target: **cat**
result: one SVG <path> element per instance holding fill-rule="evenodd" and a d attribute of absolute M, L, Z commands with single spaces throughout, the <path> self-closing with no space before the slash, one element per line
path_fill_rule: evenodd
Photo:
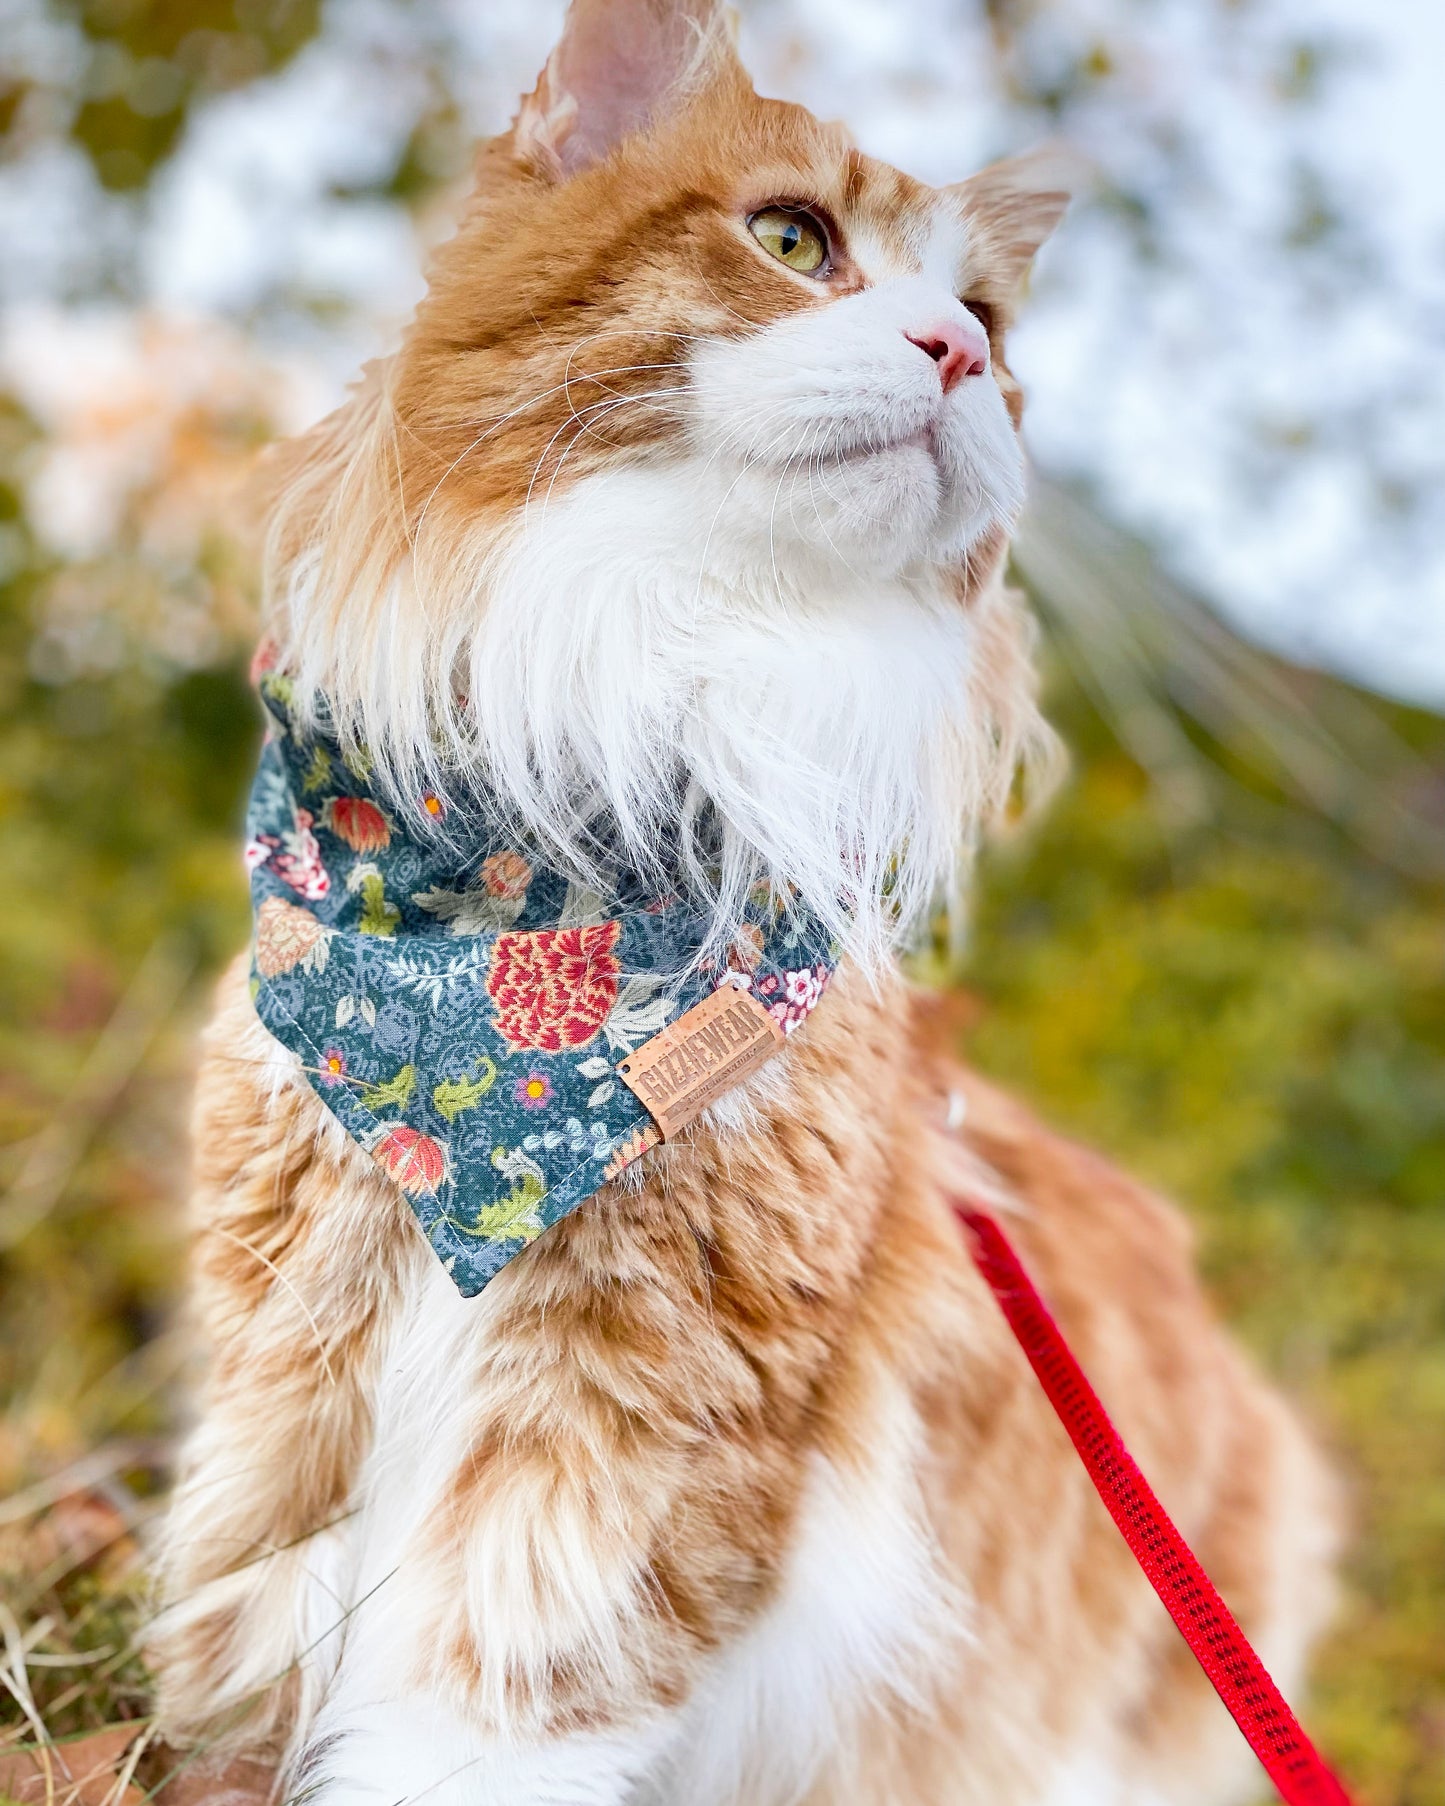
<path fill-rule="evenodd" d="M 1330 1477 L 1305 1435 L 1212 1319 L 1175 1212 L 954 1063 L 932 1005 L 899 977 L 895 952 L 1051 744 L 1035 703 L 1027 622 L 1003 568 L 1023 489 L 1019 395 L 1004 350 L 1027 268 L 1067 205 L 1052 155 L 1018 158 L 937 190 L 859 153 L 843 128 L 755 93 L 710 0 L 573 0 L 560 41 L 509 130 L 479 151 L 475 187 L 405 338 L 330 419 L 271 457 L 266 572 L 271 667 L 304 713 L 313 697 L 382 791 L 444 815 L 466 772 L 483 771 L 506 816 L 581 893 L 667 877 L 703 897 L 697 960 L 727 962 L 749 897 L 798 898 L 839 944 L 839 970 L 809 1018 L 755 1077 L 527 1244 L 475 1299 L 459 1296 L 390 1175 L 357 1144 L 257 1015 L 245 961 L 228 973 L 206 1037 L 195 1110 L 193 1314 L 211 1364 L 169 1512 L 153 1656 L 165 1736 L 275 1760 L 279 1798 L 440 1806 L 1156 1806 L 1246 1799 L 1258 1773 L 1104 1514 L 965 1252 L 947 1197 L 980 1189 L 1001 1212 L 1134 1450 L 1288 1692 L 1327 1610 L 1336 1521 Z M 521 879 L 495 893 L 515 920 Z"/>

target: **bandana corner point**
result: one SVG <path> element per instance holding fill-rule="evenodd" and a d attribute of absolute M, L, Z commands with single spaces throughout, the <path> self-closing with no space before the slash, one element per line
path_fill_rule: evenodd
<path fill-rule="evenodd" d="M 755 895 L 724 964 L 703 961 L 704 920 L 677 896 L 628 905 L 588 893 L 497 832 L 484 795 L 469 809 L 449 808 L 447 835 L 436 834 L 437 799 L 428 791 L 408 806 L 378 792 L 367 757 L 346 750 L 322 728 L 300 727 L 284 678 L 260 680 L 273 727 L 264 744 L 248 810 L 246 857 L 253 897 L 252 997 L 264 1027 L 299 1059 L 310 1084 L 340 1123 L 405 1194 L 437 1255 L 464 1296 L 476 1295 L 502 1266 L 676 1128 L 690 1096 L 701 1108 L 745 1077 L 809 1016 L 832 975 L 837 954 L 821 925 L 800 908 Z M 651 1090 L 628 1079 L 635 1066 L 651 1068 Z M 725 989 L 740 1002 L 698 1009 Z"/>

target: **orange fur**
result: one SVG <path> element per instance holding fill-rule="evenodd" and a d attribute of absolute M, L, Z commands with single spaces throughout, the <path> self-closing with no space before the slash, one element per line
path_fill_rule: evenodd
<path fill-rule="evenodd" d="M 403 1685 L 502 1751 L 619 1735 L 688 1714 L 781 1622 L 822 1497 L 858 1555 L 898 1579 L 901 1601 L 852 1600 L 868 1621 L 856 1684 L 830 1670 L 817 1747 L 778 1769 L 766 1735 L 708 1800 L 864 1806 L 1236 1798 L 1249 1765 L 1101 1507 L 964 1250 L 946 1199 L 958 1185 L 987 1186 L 1140 1462 L 1288 1687 L 1325 1607 L 1332 1520 L 1328 1483 L 1297 1426 L 1218 1328 L 1193 1277 L 1187 1235 L 1170 1209 L 952 1063 L 934 1010 L 889 974 L 876 982 L 846 964 L 824 1003 L 745 1100 L 654 1152 L 515 1259 L 466 1310 L 435 1302 L 436 1262 L 399 1193 L 340 1129 L 254 1016 L 241 964 L 225 980 L 197 1086 L 194 1304 L 211 1371 L 171 1517 L 156 1654 L 165 1731 L 325 1762 L 307 1743 L 372 1594 L 339 1577 L 385 1514 L 387 1438 L 438 1311 L 458 1417 L 415 1429 L 417 1523 L 403 1537 L 406 1564 L 393 1637 Z M 799 109 L 756 98 L 720 39 L 688 104 L 562 181 L 567 106 L 551 76 L 479 163 L 479 188 L 403 347 L 338 415 L 274 460 L 272 563 L 282 639 L 289 582 L 307 564 L 312 628 L 357 662 L 307 667 L 353 701 L 409 633 L 437 663 L 430 698 L 446 728 L 458 619 L 477 597 L 462 579 L 480 527 L 509 521 L 534 487 L 657 456 L 671 443 L 692 335 L 741 335 L 866 284 L 846 252 L 826 293 L 767 261 L 745 235 L 748 208 L 793 196 L 905 263 L 939 207 L 971 223 L 970 292 L 989 322 L 995 373 L 1016 425 L 1021 400 L 1001 357 L 1019 278 L 1060 197 L 993 172 L 941 197 L 869 158 Z M 978 630 L 969 690 L 998 745 L 989 803 L 999 806 L 1033 715 L 1019 610 L 999 582 L 1007 525 L 995 525 L 951 582 Z M 788 1679 L 782 1658 L 755 1656 L 770 1684 Z M 956 1135 L 943 1127 L 951 1093 L 967 1106 Z M 1058 1770 L 1040 1782 L 1039 1738 Z"/>

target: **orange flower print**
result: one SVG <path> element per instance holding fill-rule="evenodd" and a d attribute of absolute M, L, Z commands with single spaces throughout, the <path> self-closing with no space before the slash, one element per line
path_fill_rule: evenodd
<path fill-rule="evenodd" d="M 338 796 L 327 802 L 323 817 L 324 824 L 357 853 L 368 854 L 386 850 L 391 839 L 391 826 L 387 817 L 377 805 L 366 799 Z"/>
<path fill-rule="evenodd" d="M 435 792 L 427 791 L 418 798 L 418 806 L 423 814 L 434 820 L 440 820 L 445 816 L 446 807 L 443 801 Z"/>
<path fill-rule="evenodd" d="M 340 1083 L 347 1076 L 347 1062 L 345 1054 L 337 1048 L 329 1048 L 323 1053 L 319 1075 L 321 1084 L 332 1086 Z"/>
<path fill-rule="evenodd" d="M 410 1196 L 434 1196 L 449 1175 L 449 1160 L 447 1150 L 443 1143 L 406 1124 L 383 1124 L 369 1136 L 364 1145 L 385 1172 Z"/>
<path fill-rule="evenodd" d="M 760 928 L 754 924 L 748 923 L 741 927 L 730 946 L 726 963 L 731 971 L 750 974 L 755 971 L 761 960 L 764 949 L 764 937 Z"/>
<path fill-rule="evenodd" d="M 334 932 L 308 910 L 272 895 L 262 903 L 257 914 L 255 941 L 256 967 L 263 977 L 274 978 L 300 967 L 314 973 L 324 970 L 329 953 L 329 944 Z"/>
<path fill-rule="evenodd" d="M 486 987 L 495 1007 L 494 1026 L 513 1047 L 541 1049 L 552 1052 L 584 1046 L 596 1036 L 617 1000 L 620 963 L 614 952 L 621 924 L 614 919 L 603 924 L 499 935 L 493 946 Z"/>
<path fill-rule="evenodd" d="M 507 901 L 516 901 L 524 896 L 531 882 L 532 870 L 527 861 L 512 851 L 504 851 L 487 857 L 480 869 L 480 877 L 485 888 L 490 896 Z"/>

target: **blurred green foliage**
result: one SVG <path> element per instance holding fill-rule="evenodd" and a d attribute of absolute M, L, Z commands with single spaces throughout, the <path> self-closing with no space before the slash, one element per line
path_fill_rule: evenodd
<path fill-rule="evenodd" d="M 1205 1266 L 1228 1317 L 1313 1416 L 1351 1483 L 1355 1530 L 1340 1627 L 1323 1656 L 1312 1723 L 1370 1806 L 1445 1806 L 1445 938 L 1440 883 L 1386 865 L 1261 781 L 1237 746 L 1202 749 L 1229 771 L 1207 816 L 1172 815 L 1076 680 L 1056 669 L 1050 707 L 1075 752 L 1074 777 L 1041 824 L 985 859 L 967 961 L 941 975 L 968 988 L 975 1006 L 967 1053 L 1041 1110 L 1182 1199 L 1197 1225 Z M 70 674 L 43 652 L 57 569 L 32 536 L 19 488 L 39 430 L 11 405 L 0 407 L 0 822 L 7 931 L 0 939 L 0 1498 L 40 1482 L 35 1517 L 0 1518 L 0 1601 L 29 1626 L 49 1621 L 37 1648 L 82 1665 L 33 1669 L 37 1705 L 57 1735 L 145 1712 L 144 1682 L 129 1643 L 143 1609 L 135 1565 L 116 1558 L 163 1485 L 183 1347 L 173 1327 L 183 1247 L 185 1091 L 210 977 L 247 931 L 238 824 L 258 726 L 236 647 L 197 668 L 167 660 L 155 636 Z M 80 31 L 77 68 L 45 82 L 0 78 L 4 151 L 58 136 L 80 145 L 108 190 L 139 194 L 170 153 L 199 103 L 284 65 L 318 30 L 319 0 L 54 0 Z M 1028 61 L 1033 0 L 989 0 L 1007 80 L 1021 104 L 1064 124 L 1115 71 L 1107 42 L 1046 70 Z M 460 165 L 466 130 L 441 81 L 382 192 L 419 201 Z M 100 1448 L 107 1460 L 83 1483 L 90 1517 L 59 1532 L 41 1510 L 44 1479 Z M 1366 703 L 1418 749 L 1436 793 L 1445 797 L 1445 723 Z M 1299 257 L 1332 235 L 1334 216 L 1305 170 L 1291 240 Z M 1279 94 L 1303 102 L 1318 86 L 1324 51 L 1301 42 L 1275 77 Z M 1111 199 L 1147 261 L 1162 256 L 1149 206 L 1121 188 Z M 133 586 L 139 565 L 120 561 L 114 581 Z M 16 1708 L 0 1694 L 0 1727 L 16 1723 Z"/>
<path fill-rule="evenodd" d="M 110 674 L 54 684 L 35 678 L 31 656 L 51 566 L 30 539 L 13 476 L 33 429 L 13 410 L 0 419 L 12 481 L 0 484 L 0 526 L 6 531 L 11 575 L 0 588 L 0 834 L 6 849 L 11 924 L 0 959 L 0 1143 L 6 1146 L 0 1200 L 0 1494 L 50 1457 L 63 1459 L 119 1429 L 133 1430 L 130 1369 L 95 1384 L 157 1332 L 174 1278 L 176 1224 L 166 1208 L 179 1196 L 187 1037 L 168 1008 L 187 972 L 206 973 L 245 937 L 245 907 L 235 859 L 241 792 L 257 729 L 244 677 L 230 668 L 184 672 L 152 660 L 124 660 Z M 58 1176 L 64 1190 L 39 1227 L 24 1234 L 33 1192 L 52 1192 Z M 155 970 L 159 954 L 178 982 L 129 989 L 139 969 Z M 126 1034 L 98 1071 L 94 1051 L 117 1021 Z M 168 1415 L 150 1408 L 140 1426 L 152 1426 Z"/>
<path fill-rule="evenodd" d="M 315 33 L 319 17 L 319 0 L 67 0 L 59 9 L 80 24 L 87 51 L 70 133 L 87 152 L 103 185 L 114 190 L 139 189 L 172 149 L 191 108 L 202 100 L 275 70 Z"/>

